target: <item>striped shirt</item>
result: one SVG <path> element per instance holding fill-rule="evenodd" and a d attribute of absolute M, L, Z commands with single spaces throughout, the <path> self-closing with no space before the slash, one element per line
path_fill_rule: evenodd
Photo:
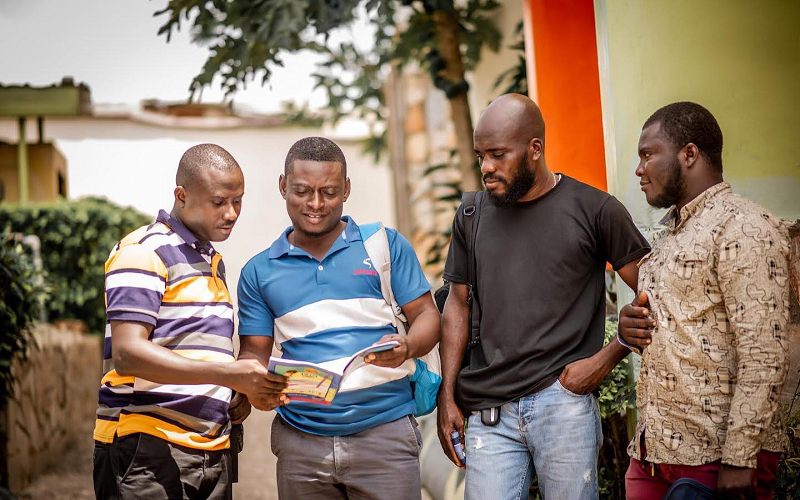
<path fill-rule="evenodd" d="M 119 375 L 114 368 L 112 354 L 111 321 L 134 321 L 154 326 L 148 340 L 188 358 L 214 362 L 234 362 L 232 337 L 234 328 L 232 301 L 225 282 L 225 273 L 220 254 L 208 243 L 199 241 L 186 227 L 162 210 L 154 223 L 130 233 L 114 247 L 105 266 L 105 284 L 107 319 L 104 347 L 104 363 L 94 437 L 97 441 L 110 443 L 115 437 L 139 432 L 149 434 L 177 444 L 197 449 L 214 450 L 228 448 L 230 427 L 228 411 L 232 390 L 211 384 L 198 385 L 158 384 L 139 377 Z"/>
<path fill-rule="evenodd" d="M 376 342 L 384 335 L 395 333 L 392 310 L 381 294 L 380 278 L 366 253 L 358 226 L 350 217 L 343 217 L 347 227 L 320 261 L 288 242 L 289 227 L 268 249 L 252 258 L 243 268 L 238 286 L 239 316 L 239 335 L 272 335 L 283 358 L 308 361 L 340 369 L 355 352 Z M 408 376 L 416 368 L 412 359 L 395 369 L 368 365 L 352 373 L 345 381 L 329 406 L 293 401 L 277 410 L 285 421 L 304 432 L 321 435 L 349 435 L 369 429 L 413 413 L 415 407 Z M 412 247 L 404 237 L 392 229 L 387 229 L 392 261 L 392 287 L 398 303 L 402 306 L 429 292 L 430 288 Z"/>

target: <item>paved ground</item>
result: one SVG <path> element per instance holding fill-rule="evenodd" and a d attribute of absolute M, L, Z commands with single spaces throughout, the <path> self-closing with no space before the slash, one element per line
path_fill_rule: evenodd
<path fill-rule="evenodd" d="M 245 447 L 240 457 L 239 483 L 234 486 L 234 498 L 238 500 L 277 500 L 275 473 L 276 459 L 270 450 L 270 431 L 274 412 L 262 412 L 254 410 L 245 423 Z M 57 467 L 42 476 L 17 497 L 21 500 L 94 500 L 91 476 L 91 461 L 93 442 L 88 438 L 78 443 L 67 452 Z M 90 436 L 93 422 L 84 423 L 82 435 Z"/>

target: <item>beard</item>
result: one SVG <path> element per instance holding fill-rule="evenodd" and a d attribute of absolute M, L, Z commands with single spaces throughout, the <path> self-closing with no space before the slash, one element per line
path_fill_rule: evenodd
<path fill-rule="evenodd" d="M 667 168 L 666 175 L 662 189 L 649 204 L 654 207 L 659 208 L 667 208 L 676 205 L 685 192 L 685 181 L 682 175 L 681 166 L 676 155 Z"/>
<path fill-rule="evenodd" d="M 495 194 L 490 191 L 487 191 L 488 196 L 493 203 L 498 206 L 508 208 L 513 206 L 517 203 L 519 199 L 526 195 L 534 185 L 536 181 L 535 174 L 528 168 L 527 161 L 527 153 L 525 153 L 520 160 L 514 172 L 514 176 L 510 182 L 505 179 L 498 176 L 490 175 L 484 176 L 484 180 L 488 178 L 495 179 L 506 187 L 504 194 Z"/>

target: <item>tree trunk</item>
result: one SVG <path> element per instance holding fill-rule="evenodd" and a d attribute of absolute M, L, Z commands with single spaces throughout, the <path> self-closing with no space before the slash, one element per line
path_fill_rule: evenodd
<path fill-rule="evenodd" d="M 408 185 L 408 176 L 405 152 L 405 130 L 406 108 L 402 75 L 398 65 L 393 65 L 384 90 L 384 94 L 389 112 L 387 131 L 390 167 L 393 172 L 395 212 L 396 219 L 395 224 L 396 229 L 408 239 L 412 240 L 413 222 L 410 204 L 410 193 Z"/>
<path fill-rule="evenodd" d="M 455 128 L 459 166 L 462 175 L 461 186 L 463 191 L 474 191 L 480 189 L 480 173 L 478 168 L 473 146 L 473 128 L 471 119 L 470 108 L 466 93 L 460 93 L 449 100 L 451 113 L 451 119 Z M 437 10 L 434 14 L 437 30 L 437 40 L 441 57 L 447 62 L 442 76 L 453 83 L 460 82 L 465 76 L 464 66 L 460 50 L 459 27 L 454 11 Z"/>

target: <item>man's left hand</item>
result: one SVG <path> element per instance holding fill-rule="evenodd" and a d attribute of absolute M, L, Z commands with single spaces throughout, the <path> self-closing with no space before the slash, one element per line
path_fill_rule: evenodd
<path fill-rule="evenodd" d="M 756 473 L 755 469 L 734 466 L 730 465 L 722 464 L 719 471 L 717 483 L 717 497 L 722 499 L 747 500 L 756 498 Z"/>
<path fill-rule="evenodd" d="M 595 364 L 590 358 L 586 358 L 571 363 L 566 366 L 559 377 L 559 381 L 563 387 L 569 391 L 579 395 L 584 395 L 590 393 L 600 385 L 604 377 L 599 373 Z"/>
<path fill-rule="evenodd" d="M 245 394 L 236 392 L 234 395 L 230 403 L 229 414 L 232 424 L 240 424 L 248 417 L 251 412 L 251 405 L 248 398 Z"/>
<path fill-rule="evenodd" d="M 373 365 L 391 368 L 397 368 L 410 357 L 410 349 L 408 344 L 407 337 L 397 334 L 390 334 L 381 338 L 377 343 L 381 343 L 389 341 L 396 341 L 400 344 L 392 349 L 375 353 L 368 354 L 365 358 L 366 362 Z"/>

